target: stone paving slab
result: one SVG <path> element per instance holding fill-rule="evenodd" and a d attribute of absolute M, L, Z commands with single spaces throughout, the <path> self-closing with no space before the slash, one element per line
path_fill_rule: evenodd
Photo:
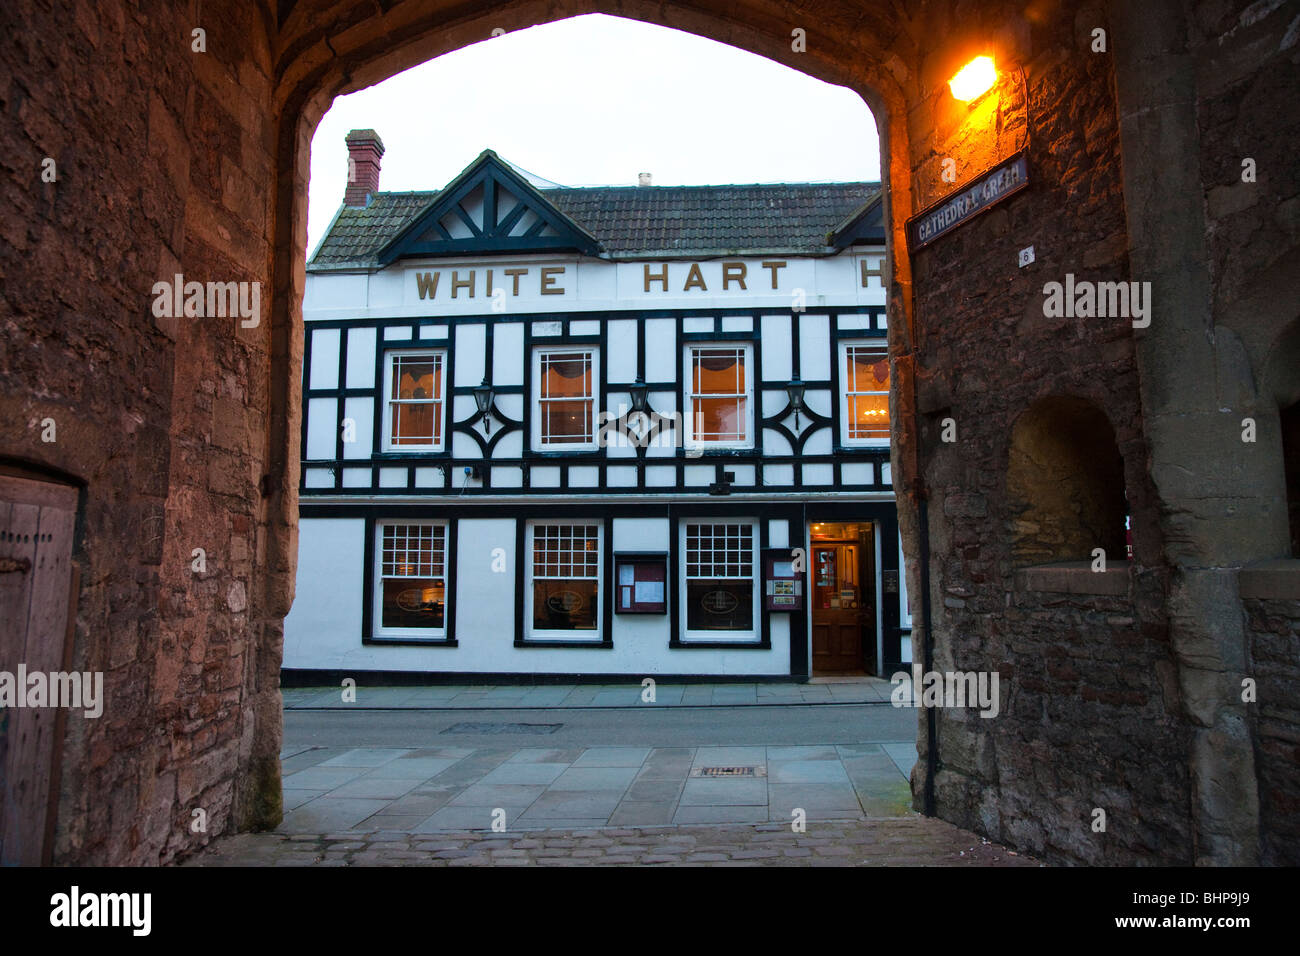
<path fill-rule="evenodd" d="M 430 749 L 320 748 L 293 752 L 294 772 L 284 774 L 284 816 L 279 833 L 308 836 L 323 827 L 362 831 L 375 827 L 429 833 L 445 830 L 489 830 L 503 813 L 511 826 L 548 827 L 789 821 L 798 810 L 808 819 L 903 816 L 911 812 L 911 794 L 906 776 L 878 742 L 846 745 L 759 746 L 536 748 L 434 748 Z M 704 776 L 703 768 L 747 768 L 747 775 Z"/>
<path fill-rule="evenodd" d="M 326 830 L 292 837 L 274 833 L 246 834 L 220 838 L 181 864 L 187 866 L 458 866 L 468 865 L 585 866 L 630 865 L 887 866 L 1039 866 L 1043 864 L 940 820 L 913 815 L 887 820 L 854 819 L 808 825 L 805 833 L 794 832 L 788 824 L 709 826 L 579 828 L 533 832 L 452 832 L 433 835 L 379 830 L 338 833 Z"/>
<path fill-rule="evenodd" d="M 639 680 L 623 684 L 597 685 L 419 685 L 396 687 L 356 687 L 356 702 L 343 702 L 341 687 L 282 688 L 284 707 L 288 710 L 315 709 L 500 709 L 692 707 L 783 706 L 824 703 L 829 704 L 853 704 L 887 702 L 893 685 L 883 678 L 863 677 L 840 680 L 771 683 L 767 682 L 704 684 L 656 684 L 654 702 L 643 701 L 644 688 Z"/>

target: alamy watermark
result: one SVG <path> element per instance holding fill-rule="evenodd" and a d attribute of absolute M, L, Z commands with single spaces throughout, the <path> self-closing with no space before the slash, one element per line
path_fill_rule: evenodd
<path fill-rule="evenodd" d="M 256 328 L 260 323 L 261 283 L 256 281 L 203 282 L 193 281 L 185 282 L 183 274 L 177 273 L 171 281 L 163 280 L 155 283 L 151 290 L 154 297 L 153 314 L 156 318 L 216 318 L 239 317 L 242 328 Z"/>
<path fill-rule="evenodd" d="M 25 664 L 18 664 L 17 674 L 0 670 L 0 708 L 36 708 L 53 707 L 83 710 L 86 718 L 99 718 L 103 712 L 103 672 L 28 672 Z"/>
<path fill-rule="evenodd" d="M 912 675 L 901 671 L 891 675 L 891 683 L 895 685 L 890 700 L 895 707 L 959 708 L 978 707 L 982 718 L 995 718 L 1000 711 L 999 672 L 931 671 L 921 674 L 919 666 L 914 666 Z"/>
<path fill-rule="evenodd" d="M 1115 317 L 1132 319 L 1133 328 L 1145 328 L 1150 325 L 1151 299 L 1151 282 L 1096 282 L 1088 280 L 1075 280 L 1073 273 L 1067 273 L 1064 283 L 1052 281 L 1043 285 L 1043 315 L 1050 318 L 1066 317 L 1070 318 Z"/>

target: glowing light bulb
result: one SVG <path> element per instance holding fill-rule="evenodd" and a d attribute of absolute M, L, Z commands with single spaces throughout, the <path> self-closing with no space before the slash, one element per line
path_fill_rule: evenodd
<path fill-rule="evenodd" d="M 949 82 L 950 89 L 954 98 L 966 102 L 974 100 L 993 86 L 997 75 L 992 58 L 988 56 L 981 56 L 974 59 L 960 70 Z"/>

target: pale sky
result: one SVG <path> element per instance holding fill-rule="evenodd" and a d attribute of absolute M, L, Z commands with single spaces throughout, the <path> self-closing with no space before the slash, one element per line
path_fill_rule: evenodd
<path fill-rule="evenodd" d="M 486 147 L 533 174 L 566 186 L 636 184 L 639 172 L 650 172 L 656 185 L 880 180 L 879 139 L 871 111 L 855 92 L 820 81 L 768 59 L 694 35 L 625 19 L 596 14 L 546 24 L 487 40 L 429 61 L 375 86 L 336 100 L 317 128 L 312 144 L 308 256 L 313 252 L 340 205 L 347 179 L 345 136 L 353 128 L 375 128 L 385 144 L 379 187 L 385 191 L 441 189 Z"/>

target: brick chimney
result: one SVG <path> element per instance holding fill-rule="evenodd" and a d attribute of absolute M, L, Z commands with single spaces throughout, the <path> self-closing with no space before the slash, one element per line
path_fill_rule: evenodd
<path fill-rule="evenodd" d="M 348 166 L 348 179 L 343 203 L 348 206 L 361 207 L 368 205 L 370 195 L 378 191 L 381 159 L 385 149 L 379 136 L 372 128 L 349 131 L 346 138 L 349 153 Z"/>

